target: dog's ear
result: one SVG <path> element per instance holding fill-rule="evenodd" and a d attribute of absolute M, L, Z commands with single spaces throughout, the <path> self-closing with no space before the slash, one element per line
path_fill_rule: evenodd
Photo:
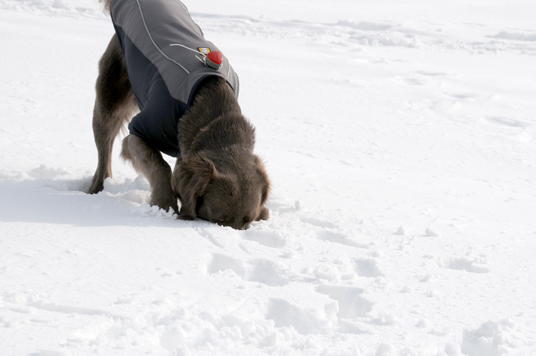
<path fill-rule="evenodd" d="M 262 190 L 261 205 L 262 207 L 265 203 L 267 199 L 270 192 L 270 181 L 267 174 L 265 169 L 264 164 L 261 159 L 257 156 L 255 155 L 254 157 L 258 173 L 261 178 Z"/>
<path fill-rule="evenodd" d="M 202 154 L 198 154 L 189 157 L 187 161 L 180 161 L 177 166 L 173 174 L 172 183 L 173 190 L 181 202 L 181 209 L 179 214 L 179 218 L 185 220 L 195 220 L 196 216 L 196 207 L 199 196 L 202 196 L 208 185 L 214 177 L 216 173 L 216 169 L 211 160 Z"/>

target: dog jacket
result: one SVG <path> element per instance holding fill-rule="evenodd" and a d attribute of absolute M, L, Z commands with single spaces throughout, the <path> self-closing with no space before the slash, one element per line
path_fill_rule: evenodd
<path fill-rule="evenodd" d="M 180 157 L 178 138 L 178 122 L 192 104 L 195 91 L 198 85 L 210 75 L 225 78 L 237 97 L 239 89 L 238 77 L 224 56 L 220 69 L 214 69 L 206 65 L 205 55 L 212 51 L 220 51 L 213 43 L 205 40 L 202 30 L 192 19 L 185 5 L 178 0 L 113 0 L 111 4 L 111 16 L 126 64 L 128 75 L 141 112 L 133 118 L 129 125 L 130 133 L 140 137 L 163 153 L 175 157 Z"/>

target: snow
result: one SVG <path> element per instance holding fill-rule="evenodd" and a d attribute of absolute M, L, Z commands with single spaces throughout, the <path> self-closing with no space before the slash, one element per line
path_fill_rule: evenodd
<path fill-rule="evenodd" d="M 240 106 L 257 128 L 256 152 L 264 158 L 274 189 L 268 203 L 272 219 L 254 224 L 248 231 L 237 231 L 201 221 L 186 222 L 148 205 L 149 183 L 119 159 L 119 139 L 114 149 L 114 178 L 107 180 L 102 194 L 86 195 L 97 160 L 91 125 L 97 63 L 114 31 L 98 3 L 90 0 L 0 0 L 1 75 L 0 158 L 0 350 L 2 355 L 46 356 L 117 355 L 417 355 L 456 356 L 533 355 L 536 351 L 536 226 L 534 215 L 536 208 L 536 40 L 536 3 L 532 0 L 377 1 L 321 0 L 228 1 L 184 0 L 205 33 L 230 57 L 241 80 Z"/>

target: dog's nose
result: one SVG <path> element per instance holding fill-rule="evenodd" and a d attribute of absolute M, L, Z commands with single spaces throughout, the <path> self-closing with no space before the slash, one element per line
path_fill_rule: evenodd
<path fill-rule="evenodd" d="M 242 224 L 244 223 L 238 223 L 231 225 L 231 227 L 237 230 L 245 230 L 249 229 L 250 225 L 250 223 Z"/>

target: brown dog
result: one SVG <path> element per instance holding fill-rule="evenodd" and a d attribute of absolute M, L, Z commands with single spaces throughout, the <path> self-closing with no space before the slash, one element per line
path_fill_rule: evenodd
<path fill-rule="evenodd" d="M 181 201 L 180 219 L 193 220 L 197 217 L 237 229 L 245 229 L 253 221 L 269 219 L 269 211 L 264 205 L 269 194 L 270 184 L 262 162 L 253 152 L 255 137 L 254 128 L 242 115 L 235 93 L 226 80 L 216 76 L 208 76 L 195 87 L 192 103 L 178 121 L 178 132 L 170 133 L 178 136 L 179 153 L 173 173 L 160 152 L 151 142 L 131 133 L 123 139 L 121 156 L 132 163 L 134 168 L 148 179 L 151 187 L 151 204 L 166 210 L 172 209 L 179 213 L 177 198 Z M 139 94 L 133 90 L 126 60 L 123 54 L 120 40 L 114 35 L 99 63 L 99 74 L 96 85 L 96 99 L 93 118 L 93 128 L 98 154 L 98 164 L 89 193 L 94 194 L 103 190 L 103 181 L 112 176 L 111 157 L 113 143 L 120 130 L 139 110 Z M 105 7 L 108 11 L 111 3 L 118 0 L 105 0 Z M 141 78 L 134 78 L 132 83 L 138 83 Z"/>

